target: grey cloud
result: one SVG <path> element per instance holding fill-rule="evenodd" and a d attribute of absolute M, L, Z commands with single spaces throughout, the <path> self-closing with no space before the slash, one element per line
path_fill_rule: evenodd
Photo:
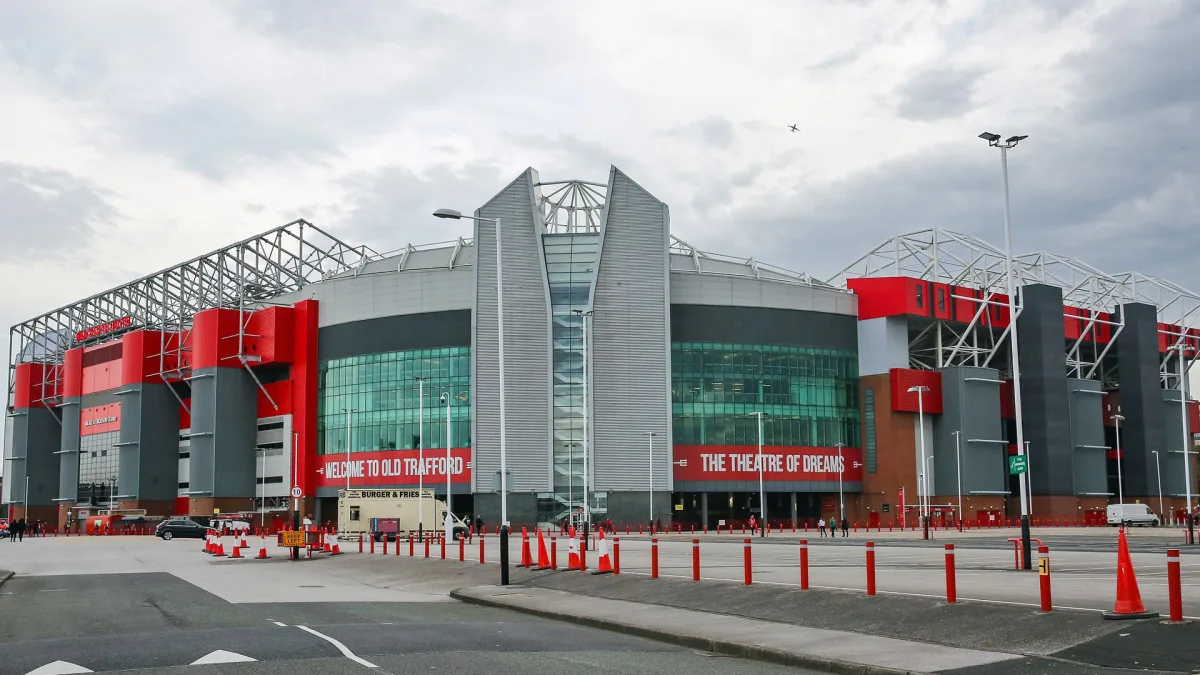
<path fill-rule="evenodd" d="M 836 54 L 808 67 L 808 71 L 826 71 L 835 70 L 852 64 L 857 61 L 862 52 L 861 47 Z"/>
<path fill-rule="evenodd" d="M 266 209 L 265 205 L 257 203 L 249 203 L 244 206 L 245 211 L 252 214 L 257 214 L 261 213 Z"/>
<path fill-rule="evenodd" d="M 682 138 L 694 138 L 707 145 L 722 149 L 728 149 L 734 145 L 737 132 L 735 126 L 730 120 L 717 116 L 710 116 L 693 122 L 668 129 L 663 129 L 656 132 L 659 136 Z M 748 124 L 762 124 L 757 122 L 752 122 Z"/>
<path fill-rule="evenodd" d="M 111 194 L 86 180 L 63 171 L 0 162 L 0 235 L 4 244 L 0 247 L 0 260 L 12 262 L 68 253 L 84 247 L 97 230 L 112 225 L 118 214 L 110 202 Z"/>
<path fill-rule="evenodd" d="M 898 87 L 894 93 L 896 97 L 896 112 L 903 118 L 915 121 L 933 121 L 959 117 L 970 111 L 974 85 L 983 72 L 978 70 L 960 70 L 935 69 L 925 71 Z"/>

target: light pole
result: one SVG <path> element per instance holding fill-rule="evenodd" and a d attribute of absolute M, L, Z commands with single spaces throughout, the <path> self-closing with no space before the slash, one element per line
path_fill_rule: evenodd
<path fill-rule="evenodd" d="M 509 561 L 507 503 L 506 436 L 504 333 L 504 316 L 501 231 L 501 220 L 481 217 L 465 216 L 459 211 L 451 209 L 439 209 L 432 214 L 436 218 L 460 220 L 464 218 L 478 222 L 490 222 L 494 224 L 495 230 L 498 331 L 499 401 L 501 517 L 500 542 L 501 566 L 501 585 L 509 585 Z"/>
<path fill-rule="evenodd" d="M 648 438 L 649 445 L 648 450 L 649 484 L 649 519 L 650 527 L 653 533 L 654 522 L 653 507 L 653 440 L 656 432 L 643 432 Z"/>
<path fill-rule="evenodd" d="M 351 486 L 351 448 L 352 426 L 352 414 L 356 409 L 345 407 L 341 409 L 346 415 L 346 490 L 349 491 Z"/>
<path fill-rule="evenodd" d="M 1119 504 L 1123 504 L 1123 484 L 1121 464 L 1122 455 L 1121 451 L 1120 434 L 1120 422 L 1126 418 L 1118 412 L 1111 416 L 1115 424 L 1116 459 L 1118 478 L 1118 488 Z M 1124 518 L 1123 511 L 1120 518 Z"/>
<path fill-rule="evenodd" d="M 844 467 L 843 464 L 843 450 L 844 444 L 839 442 L 835 444 L 838 450 L 839 464 L 839 525 L 841 520 L 844 520 L 844 503 L 843 480 Z"/>
<path fill-rule="evenodd" d="M 929 539 L 929 488 L 930 482 L 926 462 L 925 440 L 923 418 L 923 394 L 931 390 L 928 386 L 917 385 L 911 387 L 906 391 L 918 394 L 919 433 L 921 458 L 922 486 L 924 497 L 922 510 L 923 532 L 923 539 Z"/>
<path fill-rule="evenodd" d="M 586 543 L 590 522 L 589 476 L 590 472 L 589 453 L 589 444 L 588 371 L 589 352 L 588 347 L 588 324 L 593 311 L 576 309 L 571 311 L 582 319 L 583 358 L 582 363 L 583 391 L 582 399 L 583 407 L 583 494 L 584 540 Z"/>
<path fill-rule="evenodd" d="M 429 378 L 421 376 L 414 376 L 413 379 L 418 382 L 419 387 L 418 452 L 418 478 L 419 482 L 418 491 L 418 540 L 423 542 L 423 477 L 425 472 L 425 468 L 423 460 L 423 444 L 424 440 L 423 429 L 423 403 L 424 399 L 423 388 L 424 382 Z"/>
<path fill-rule="evenodd" d="M 984 132 L 978 137 L 987 141 L 991 147 L 1000 148 L 1004 207 L 1006 273 L 1008 289 L 1008 303 L 1010 326 L 1010 344 L 1014 389 L 1016 444 L 1019 455 L 1024 456 L 1024 436 L 1019 354 L 1015 297 L 1016 287 L 1011 240 L 1011 217 L 1007 157 L 1007 151 L 1029 136 L 1011 136 L 1000 143 L 1000 135 L 988 132 Z M 1028 570 L 1032 569 L 1032 560 L 1027 481 L 1029 467 L 1026 463 L 1026 473 L 1018 476 L 1019 480 L 1022 513 L 1021 520 L 1023 556 L 1023 569 Z"/>
<path fill-rule="evenodd" d="M 449 392 L 443 392 L 440 397 L 445 404 L 446 408 L 446 486 L 447 492 L 446 496 L 447 514 L 444 525 L 447 538 L 453 540 L 453 534 L 451 526 L 452 503 L 451 488 L 452 460 L 451 454 L 452 442 L 451 417 L 451 397 Z"/>
<path fill-rule="evenodd" d="M 1156 470 L 1158 487 L 1159 507 L 1160 505 L 1159 516 L 1160 522 L 1166 516 L 1163 508 L 1163 498 L 1161 478 L 1161 467 L 1159 453 L 1157 450 L 1151 450 L 1156 460 Z M 1166 525 L 1165 520 L 1162 524 Z"/>
<path fill-rule="evenodd" d="M 750 413 L 757 418 L 757 428 L 758 450 L 757 460 L 759 477 L 760 499 L 760 509 L 761 523 L 760 536 L 765 536 L 767 513 L 767 507 L 765 499 L 765 495 L 762 452 L 763 446 L 763 421 L 764 411 Z"/>
<path fill-rule="evenodd" d="M 1193 453 L 1193 443 L 1189 428 L 1187 409 L 1187 368 L 1185 360 L 1185 351 L 1195 349 L 1189 345 L 1184 345 L 1181 339 L 1180 348 L 1180 376 L 1181 410 L 1183 441 L 1184 479 L 1185 485 L 1185 510 L 1188 533 L 1187 542 L 1195 543 L 1194 519 L 1192 513 L 1192 498 L 1191 457 Z M 1182 334 L 1184 326 L 1181 317 L 1180 328 Z"/>
<path fill-rule="evenodd" d="M 962 501 L 962 485 L 961 462 L 961 431 L 957 430 L 953 432 L 956 442 L 956 465 L 958 488 L 958 512 L 957 517 L 958 525 L 957 529 L 961 532 L 963 528 L 962 523 L 963 512 Z"/>

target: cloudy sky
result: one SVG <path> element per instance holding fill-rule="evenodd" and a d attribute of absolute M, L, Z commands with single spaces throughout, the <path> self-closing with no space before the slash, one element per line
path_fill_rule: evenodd
<path fill-rule="evenodd" d="M 821 1 L 687 2 L 285 2 L 7 2 L 0 7 L 0 297 L 0 325 L 6 325 L 302 216 L 351 241 L 384 250 L 466 234 L 466 228 L 427 216 L 437 206 L 474 209 L 528 165 L 546 180 L 577 178 L 604 181 L 613 163 L 671 206 L 674 233 L 706 249 L 738 253 L 826 277 L 892 234 L 935 226 L 972 233 L 1002 245 L 999 154 L 975 137 L 982 131 L 1031 136 L 1010 155 L 1016 248 L 1055 250 L 1113 272 L 1138 269 L 1199 289 L 1200 156 L 1194 131 L 1200 122 L 1200 69 L 1196 65 L 1200 4 L 1190 0 Z"/>

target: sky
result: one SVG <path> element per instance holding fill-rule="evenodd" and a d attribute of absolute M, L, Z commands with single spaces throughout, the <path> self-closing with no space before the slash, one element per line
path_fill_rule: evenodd
<path fill-rule="evenodd" d="M 1200 235 L 1199 69 L 1200 3 L 1189 0 L 782 0 L 732 4 L 707 0 L 608 3 L 499 1 L 423 2 L 229 0 L 205 2 L 0 3 L 0 257 L 0 326 L 11 324 L 295 219 L 306 218 L 347 241 L 383 251 L 470 234 L 464 223 L 431 219 L 435 207 L 474 210 L 530 165 L 546 180 L 605 180 L 614 164 L 671 207 L 673 233 L 706 250 L 743 255 L 826 279 L 892 235 L 937 226 L 1003 244 L 999 156 L 976 136 L 983 131 L 1030 137 L 1010 154 L 1014 249 L 1062 253 L 1112 273 L 1137 269 L 1200 290 L 1200 266 L 1193 264 Z"/>

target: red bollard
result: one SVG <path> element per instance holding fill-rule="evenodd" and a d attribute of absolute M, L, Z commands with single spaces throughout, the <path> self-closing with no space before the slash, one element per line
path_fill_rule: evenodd
<path fill-rule="evenodd" d="M 1051 587 L 1050 572 L 1050 563 L 1047 546 L 1038 546 L 1038 564 L 1041 598 L 1041 611 L 1046 612 L 1052 611 Z"/>
<path fill-rule="evenodd" d="M 657 579 L 659 575 L 658 550 L 658 542 L 657 538 L 652 538 L 651 545 L 651 579 Z"/>
<path fill-rule="evenodd" d="M 359 548 L 359 553 L 363 553 L 364 551 L 363 540 L 363 536 L 360 532 L 358 544 Z"/>
<path fill-rule="evenodd" d="M 439 536 L 440 548 L 440 559 L 445 561 L 446 557 L 446 540 L 444 536 Z"/>
<path fill-rule="evenodd" d="M 808 590 L 809 586 L 808 540 L 800 540 L 800 586 L 801 590 Z"/>
<path fill-rule="evenodd" d="M 744 581 L 745 585 L 752 585 L 752 551 L 751 546 L 752 540 L 748 538 L 744 540 Z"/>
<path fill-rule="evenodd" d="M 481 534 L 479 537 L 479 564 L 485 564 L 485 557 L 484 536 Z"/>
<path fill-rule="evenodd" d="M 586 558 L 587 548 L 583 546 L 580 546 L 579 554 L 580 562 L 580 571 L 586 571 L 587 567 Z"/>
<path fill-rule="evenodd" d="M 550 541 L 550 560 L 551 570 L 557 570 L 557 545 L 555 536 L 551 536 Z"/>
<path fill-rule="evenodd" d="M 693 581 L 700 581 L 700 543 L 698 539 L 693 539 Z"/>
<path fill-rule="evenodd" d="M 409 558 L 414 557 L 414 540 L 411 532 L 408 536 L 409 552 Z"/>
<path fill-rule="evenodd" d="M 387 545 L 388 541 L 386 533 L 385 533 L 382 540 L 383 544 L 383 555 L 386 556 L 387 554 Z M 397 551 L 399 548 L 399 541 L 397 541 L 396 545 Z"/>
<path fill-rule="evenodd" d="M 1169 601 L 1169 620 L 1173 622 L 1182 622 L 1183 618 L 1180 561 L 1180 554 L 1179 549 L 1167 549 L 1167 558 Z"/>
<path fill-rule="evenodd" d="M 375 540 L 374 536 L 369 538 L 369 550 L 370 554 L 375 554 Z"/>
<path fill-rule="evenodd" d="M 464 563 L 465 559 L 465 543 L 466 537 L 465 533 L 458 538 L 459 546 L 459 561 Z"/>
<path fill-rule="evenodd" d="M 620 567 L 619 538 L 615 537 L 613 541 L 613 559 L 612 566 L 614 575 L 620 575 Z"/>
<path fill-rule="evenodd" d="M 869 541 L 865 543 L 866 549 L 866 569 L 867 595 L 872 596 L 876 594 L 875 571 L 875 559 L 874 542 Z"/>
<path fill-rule="evenodd" d="M 955 555 L 954 544 L 945 544 L 946 583 L 947 604 L 956 604 Z"/>
<path fill-rule="evenodd" d="M 424 541 L 424 557 L 429 559 L 430 547 L 430 538 L 425 536 Z"/>

